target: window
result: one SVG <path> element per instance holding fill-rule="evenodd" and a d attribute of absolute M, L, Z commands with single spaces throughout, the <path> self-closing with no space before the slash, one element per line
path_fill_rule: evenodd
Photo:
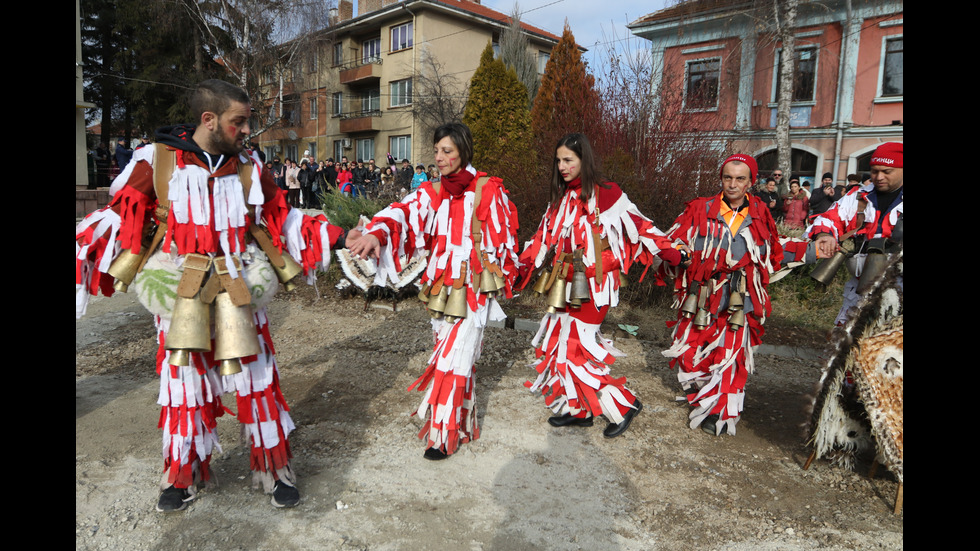
<path fill-rule="evenodd" d="M 332 56 L 333 60 L 333 65 L 341 65 L 343 62 L 343 43 L 334 43 L 333 46 L 333 52 Z"/>
<path fill-rule="evenodd" d="M 314 120 L 318 118 L 318 106 L 317 97 L 313 97 L 309 99 L 310 119 L 314 119 Z"/>
<path fill-rule="evenodd" d="M 881 96 L 903 96 L 904 87 L 903 78 L 903 36 L 889 37 L 885 39 L 884 50 L 881 72 Z"/>
<path fill-rule="evenodd" d="M 686 109 L 697 110 L 717 109 L 718 104 L 719 84 L 720 78 L 721 58 L 711 58 L 709 59 L 696 60 L 687 62 L 686 73 L 686 82 L 684 98 L 684 105 Z"/>
<path fill-rule="evenodd" d="M 337 92 L 332 94 L 332 115 L 337 116 L 343 114 L 343 92 Z"/>
<path fill-rule="evenodd" d="M 380 59 L 381 49 L 381 41 L 379 37 L 365 41 L 363 44 L 362 59 L 362 63 L 370 63 Z"/>
<path fill-rule="evenodd" d="M 298 126 L 302 123 L 302 118 L 300 98 L 296 96 L 286 96 L 283 101 L 283 108 L 282 117 L 284 126 Z"/>
<path fill-rule="evenodd" d="M 285 146 L 285 157 L 298 162 L 299 161 L 298 154 L 298 146 L 295 144 L 289 144 Z"/>
<path fill-rule="evenodd" d="M 550 52 L 539 51 L 537 60 L 538 62 L 538 75 L 544 75 L 547 64 L 550 58 Z"/>
<path fill-rule="evenodd" d="M 400 161 L 404 159 L 411 159 L 411 135 L 405 135 L 403 136 L 394 136 L 390 138 L 390 152 L 392 156 L 396 161 Z"/>
<path fill-rule="evenodd" d="M 412 79 L 404 79 L 406 80 L 395 81 L 390 83 L 390 106 L 393 107 L 403 106 L 412 104 Z"/>
<path fill-rule="evenodd" d="M 372 89 L 361 94 L 361 111 L 380 111 L 380 89 Z"/>
<path fill-rule="evenodd" d="M 363 159 L 366 163 L 367 160 L 375 157 L 374 152 L 374 138 L 356 139 L 356 159 Z"/>
<path fill-rule="evenodd" d="M 815 100 L 815 88 L 817 69 L 817 48 L 813 46 L 801 46 L 795 48 L 795 54 L 792 102 L 811 102 Z M 778 102 L 782 49 L 777 56 L 776 76 L 774 101 Z"/>
<path fill-rule="evenodd" d="M 316 143 L 314 142 L 308 142 L 306 149 L 308 151 L 310 155 L 313 159 L 317 159 L 317 150 Z"/>
<path fill-rule="evenodd" d="M 413 47 L 413 25 L 411 21 L 391 28 L 391 51 L 397 51 Z"/>
<path fill-rule="evenodd" d="M 344 140 L 335 140 L 333 143 L 333 157 L 336 163 L 340 163 L 342 158 L 344 155 Z"/>

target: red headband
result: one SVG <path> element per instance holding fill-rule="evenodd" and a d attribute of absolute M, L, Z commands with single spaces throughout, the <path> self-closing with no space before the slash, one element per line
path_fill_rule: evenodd
<path fill-rule="evenodd" d="M 903 168 L 903 143 L 899 142 L 889 142 L 879 146 L 871 157 L 870 165 L 877 165 L 886 166 L 894 168 Z"/>
<path fill-rule="evenodd" d="M 729 157 L 722 163 L 720 173 L 723 173 L 724 166 L 731 161 L 739 161 L 744 163 L 749 166 L 752 183 L 755 182 L 758 171 L 757 161 L 751 156 L 743 154 L 734 154 Z"/>

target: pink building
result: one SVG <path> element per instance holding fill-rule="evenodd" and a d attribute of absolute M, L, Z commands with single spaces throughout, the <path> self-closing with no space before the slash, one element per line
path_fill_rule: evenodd
<path fill-rule="evenodd" d="M 832 0 L 820 2 L 800 2 L 795 31 L 795 65 L 791 122 L 792 174 L 818 183 L 824 173 L 832 173 L 838 183 L 846 183 L 847 174 L 868 172 L 871 152 L 882 142 L 903 140 L 903 2 L 888 0 Z M 633 34 L 650 41 L 654 68 L 651 91 L 667 113 L 680 111 L 697 131 L 710 131 L 718 136 L 719 148 L 730 147 L 737 151 L 752 154 L 759 160 L 762 176 L 776 167 L 775 129 L 779 65 L 783 45 L 769 33 L 759 31 L 758 20 L 772 14 L 752 11 L 757 3 L 744 0 L 690 0 L 643 17 L 628 25 Z"/>

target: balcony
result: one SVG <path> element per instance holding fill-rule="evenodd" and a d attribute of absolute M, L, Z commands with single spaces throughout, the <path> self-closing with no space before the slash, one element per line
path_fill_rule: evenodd
<path fill-rule="evenodd" d="M 339 115 L 340 119 L 340 133 L 349 133 L 376 132 L 381 130 L 381 116 L 382 112 L 379 110 L 371 110 L 346 113 Z"/>
<path fill-rule="evenodd" d="M 339 76 L 340 83 L 344 85 L 360 85 L 380 81 L 382 69 L 381 64 L 381 59 L 377 58 L 366 63 L 359 61 L 346 64 L 341 66 Z"/>

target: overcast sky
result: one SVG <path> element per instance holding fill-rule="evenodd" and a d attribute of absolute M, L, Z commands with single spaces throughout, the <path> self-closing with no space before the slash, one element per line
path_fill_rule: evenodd
<path fill-rule="evenodd" d="M 648 48 L 648 41 L 636 39 L 625 26 L 641 17 L 665 7 L 667 0 L 518 0 L 522 20 L 559 36 L 563 33 L 566 17 L 578 45 L 588 48 L 587 59 L 594 67 L 597 63 L 593 56 L 607 51 L 607 46 L 613 46 L 618 50 L 625 48 Z M 481 0 L 483 5 L 509 15 L 513 12 L 515 0 Z"/>

